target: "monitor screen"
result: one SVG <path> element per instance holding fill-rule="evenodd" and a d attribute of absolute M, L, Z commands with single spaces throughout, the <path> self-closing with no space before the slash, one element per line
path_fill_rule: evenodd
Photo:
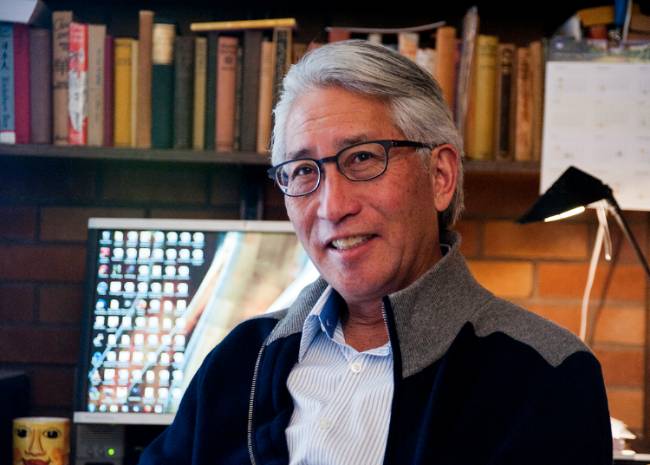
<path fill-rule="evenodd" d="M 89 222 L 87 285 L 81 357 L 77 387 L 75 423 L 166 424 L 172 420 L 187 385 L 209 351 L 238 323 L 247 318 L 286 307 L 294 300 L 300 290 L 319 276 L 298 241 L 289 222 L 193 220 L 115 219 L 92 218 Z"/>

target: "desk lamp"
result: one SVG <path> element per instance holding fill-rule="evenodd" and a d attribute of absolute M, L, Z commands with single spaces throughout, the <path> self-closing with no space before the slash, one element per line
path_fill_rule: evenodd
<path fill-rule="evenodd" d="M 605 245 L 606 258 L 611 260 L 611 242 L 606 217 L 606 212 L 611 213 L 621 228 L 625 236 L 632 246 L 649 279 L 650 277 L 650 267 L 642 252 L 640 247 L 623 215 L 622 210 L 615 199 L 611 188 L 598 179 L 572 166 L 567 169 L 517 222 L 522 224 L 540 221 L 553 221 L 563 219 L 584 212 L 587 205 L 595 206 L 599 221 L 599 226 L 593 251 L 587 284 L 583 298 L 580 333 L 580 337 L 584 342 L 586 334 L 587 307 L 596 267 L 604 239 Z"/>

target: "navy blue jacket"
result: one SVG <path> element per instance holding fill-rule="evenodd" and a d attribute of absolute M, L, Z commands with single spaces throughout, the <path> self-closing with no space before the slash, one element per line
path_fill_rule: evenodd
<path fill-rule="evenodd" d="M 593 354 L 571 333 L 489 293 L 472 278 L 458 249 L 460 240 L 453 234 L 447 239 L 453 246 L 435 266 L 410 287 L 383 298 L 394 357 L 395 388 L 384 464 L 490 465 L 603 465 L 612 463 L 612 443 L 608 407 L 600 366 Z M 327 285 L 322 279 L 307 287 L 289 310 L 242 322 L 211 352 L 189 386 L 174 421 L 143 453 L 140 464 L 199 465 L 283 465 L 289 463 L 285 432 L 294 407 L 285 382 L 297 359 L 303 321 Z"/>

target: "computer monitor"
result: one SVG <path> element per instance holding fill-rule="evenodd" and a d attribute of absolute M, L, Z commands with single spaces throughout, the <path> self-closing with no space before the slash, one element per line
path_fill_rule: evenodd
<path fill-rule="evenodd" d="M 289 222 L 196 220 L 123 219 L 90 218 L 88 232 L 87 288 L 83 321 L 81 354 L 76 391 L 75 423 L 102 424 L 167 424 L 171 422 L 187 385 L 209 351 L 238 323 L 247 318 L 288 306 L 304 286 L 319 276 L 298 241 Z"/>

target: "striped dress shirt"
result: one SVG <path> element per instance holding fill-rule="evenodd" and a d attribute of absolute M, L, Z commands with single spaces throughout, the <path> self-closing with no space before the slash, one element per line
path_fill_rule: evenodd
<path fill-rule="evenodd" d="M 387 440 L 394 387 L 392 350 L 389 341 L 383 346 L 360 352 L 346 344 L 339 316 L 340 310 L 345 303 L 339 294 L 330 287 L 323 294 L 305 321 L 299 349 L 299 361 L 292 370 L 287 381 L 289 391 L 293 399 L 294 409 L 289 425 L 285 431 L 290 457 L 290 465 L 378 465 L 382 463 Z"/>

